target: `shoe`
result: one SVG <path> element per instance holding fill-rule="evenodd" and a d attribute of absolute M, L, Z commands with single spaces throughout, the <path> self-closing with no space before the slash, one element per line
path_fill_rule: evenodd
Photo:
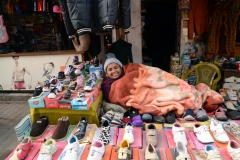
<path fill-rule="evenodd" d="M 220 152 L 211 145 L 206 145 L 205 148 L 205 153 L 207 156 L 207 160 L 222 160 L 220 153 Z"/>
<path fill-rule="evenodd" d="M 101 118 L 101 120 L 102 122 L 107 121 L 110 123 L 112 120 L 115 114 L 115 112 L 111 110 L 107 111 Z"/>
<path fill-rule="evenodd" d="M 188 111 L 187 109 L 183 116 L 183 119 L 187 121 L 194 121 L 195 119 L 194 117 L 194 113 L 192 109 L 188 109 Z"/>
<path fill-rule="evenodd" d="M 230 100 L 235 101 L 237 101 L 238 97 L 237 96 L 237 92 L 233 90 L 229 89 L 228 91 L 227 89 L 227 94 Z"/>
<path fill-rule="evenodd" d="M 41 95 L 43 91 L 41 86 L 37 86 L 39 87 L 36 87 L 34 93 L 33 92 L 33 97 L 36 97 Z"/>
<path fill-rule="evenodd" d="M 230 100 L 226 93 L 224 89 L 220 89 L 219 91 L 220 95 L 224 98 L 224 101 L 229 101 Z"/>
<path fill-rule="evenodd" d="M 71 96 L 71 91 L 70 90 L 66 90 L 63 95 L 64 100 L 65 99 L 69 99 Z"/>
<path fill-rule="evenodd" d="M 93 87 L 94 87 L 95 83 L 94 81 L 90 79 L 90 80 L 87 81 L 84 87 L 84 90 L 87 91 L 92 91 Z"/>
<path fill-rule="evenodd" d="M 56 85 L 57 91 L 60 92 L 62 91 L 63 87 L 62 83 L 59 81 L 58 81 Z"/>
<path fill-rule="evenodd" d="M 80 64 L 78 56 L 74 56 L 73 60 L 73 64 L 76 65 Z"/>
<path fill-rule="evenodd" d="M 173 110 L 169 112 L 166 117 L 166 122 L 171 124 L 175 123 L 176 119 L 175 121 L 175 114 Z"/>
<path fill-rule="evenodd" d="M 199 141 L 202 143 L 213 143 L 214 141 L 211 135 L 210 134 L 209 129 L 206 125 L 202 125 L 197 123 L 194 125 L 194 133 Z"/>
<path fill-rule="evenodd" d="M 50 84 L 49 80 L 45 80 L 47 81 L 44 81 L 44 85 L 42 90 L 44 91 L 42 92 L 49 92 L 50 90 Z"/>
<path fill-rule="evenodd" d="M 67 76 L 65 80 L 64 78 L 63 84 L 66 86 L 68 86 L 69 85 L 71 81 L 69 75 L 68 78 Z"/>
<path fill-rule="evenodd" d="M 146 113 L 142 115 L 142 121 L 145 122 L 152 122 L 152 115 L 147 113 Z"/>
<path fill-rule="evenodd" d="M 82 77 L 81 75 L 77 77 L 77 86 L 83 86 L 84 82 L 83 75 Z"/>
<path fill-rule="evenodd" d="M 105 146 L 103 142 L 101 141 L 95 141 L 91 146 L 87 159 L 88 160 L 102 160 L 102 158 L 105 152 Z"/>
<path fill-rule="evenodd" d="M 99 67 L 99 61 L 97 57 L 98 56 L 95 56 L 93 62 L 93 66 L 95 67 Z"/>
<path fill-rule="evenodd" d="M 122 125 L 123 113 L 115 112 L 114 116 L 111 122 L 111 124 L 120 125 Z"/>
<path fill-rule="evenodd" d="M 77 67 L 75 71 L 74 72 L 76 76 L 82 75 L 81 74 L 84 68 L 84 63 L 80 63 Z"/>
<path fill-rule="evenodd" d="M 99 79 L 103 77 L 103 71 L 101 70 L 97 70 L 94 72 L 96 75 L 98 80 Z"/>
<path fill-rule="evenodd" d="M 146 132 L 146 142 L 147 144 L 151 144 L 156 147 L 157 145 L 157 132 L 156 128 L 154 124 L 149 124 Z"/>
<path fill-rule="evenodd" d="M 240 144 L 233 140 L 232 140 L 228 142 L 227 149 L 228 153 L 233 160 L 239 160 L 240 158 Z"/>
<path fill-rule="evenodd" d="M 26 158 L 27 157 L 30 150 L 32 146 L 32 143 L 30 138 L 24 138 L 18 146 L 17 144 L 16 150 L 15 148 L 13 155 L 8 159 L 11 160 L 22 160 Z"/>
<path fill-rule="evenodd" d="M 86 117 L 82 117 L 77 125 L 77 129 L 75 133 L 73 134 L 79 139 L 77 140 L 81 140 L 85 137 L 86 131 L 86 129 L 88 125 L 88 121 Z"/>
<path fill-rule="evenodd" d="M 176 143 L 176 151 L 175 149 L 176 154 L 175 155 L 177 160 L 191 160 L 190 156 L 187 151 L 187 149 L 183 142 L 179 141 Z"/>
<path fill-rule="evenodd" d="M 97 83 L 98 79 L 95 73 L 90 73 L 90 79 L 94 81 L 95 84 L 94 85 Z"/>
<path fill-rule="evenodd" d="M 162 116 L 153 116 L 153 122 L 156 123 L 162 124 L 166 122 L 165 118 Z"/>
<path fill-rule="evenodd" d="M 132 122 L 131 117 L 130 119 L 130 115 L 128 111 L 126 111 L 123 115 L 122 123 L 125 125 L 129 122 Z"/>
<path fill-rule="evenodd" d="M 228 137 L 226 132 L 224 130 L 222 126 L 222 125 L 212 118 L 210 124 L 210 130 L 212 133 L 215 140 L 221 143 L 227 143 L 229 141 L 229 137 Z"/>
<path fill-rule="evenodd" d="M 240 140 L 240 127 L 238 126 L 239 125 L 234 122 L 230 122 L 230 129 L 229 130 L 232 135 L 239 140 Z"/>
<path fill-rule="evenodd" d="M 78 155 L 79 143 L 78 138 L 74 135 L 70 137 L 68 141 L 68 143 L 63 152 L 64 152 L 63 156 L 61 156 L 61 160 L 78 160 Z"/>
<path fill-rule="evenodd" d="M 68 89 L 72 91 L 75 91 L 77 84 L 77 82 L 71 81 L 69 85 Z"/>
<path fill-rule="evenodd" d="M 52 140 L 53 139 L 57 141 L 61 141 L 60 140 L 64 139 L 67 134 L 68 130 L 70 126 L 69 118 L 65 116 L 63 117 L 58 119 L 58 123 L 54 132 L 52 136 Z"/>
<path fill-rule="evenodd" d="M 206 111 L 204 109 L 200 108 L 199 108 L 196 113 L 196 120 L 199 121 L 203 122 L 208 120 L 209 119 L 207 113 L 206 115 Z"/>
<path fill-rule="evenodd" d="M 84 65 L 84 69 L 86 73 L 89 73 L 90 64 L 89 61 L 86 61 Z"/>
<path fill-rule="evenodd" d="M 48 139 L 47 141 L 43 143 L 40 149 L 38 158 L 36 159 L 39 160 L 52 160 L 52 159 L 53 154 L 57 151 L 57 146 L 55 140 L 51 139 Z"/>
<path fill-rule="evenodd" d="M 85 80 L 86 78 L 87 80 L 87 74 L 84 69 L 81 74 Z"/>
<path fill-rule="evenodd" d="M 129 141 L 125 139 L 123 139 L 120 143 L 119 147 L 120 147 L 118 151 L 118 160 L 130 160 L 131 158 L 132 153 L 131 153 Z"/>
<path fill-rule="evenodd" d="M 240 120 L 240 111 L 234 110 L 229 110 L 228 108 L 227 112 L 225 112 L 227 117 L 232 120 Z"/>
<path fill-rule="evenodd" d="M 133 108 L 132 106 L 129 111 L 130 117 L 131 117 L 133 126 L 139 126 L 143 125 L 143 122 L 141 117 L 137 109 Z"/>
<path fill-rule="evenodd" d="M 225 84 L 226 82 L 229 83 L 234 83 L 235 82 L 237 77 L 232 76 L 232 77 L 225 78 Z"/>
<path fill-rule="evenodd" d="M 105 121 L 102 123 L 100 135 L 99 138 L 99 140 L 103 142 L 105 146 L 106 145 L 109 144 L 110 140 L 110 126 L 108 121 Z"/>
<path fill-rule="evenodd" d="M 227 121 L 228 119 L 226 116 L 225 112 L 222 110 L 218 108 L 215 112 L 215 116 L 217 120 L 222 121 Z"/>
<path fill-rule="evenodd" d="M 75 70 L 74 70 L 69 73 L 70 79 L 71 81 L 75 81 L 76 79 Z"/>
<path fill-rule="evenodd" d="M 233 110 L 237 111 L 238 109 L 234 107 L 233 103 L 230 101 L 226 101 L 228 102 L 224 102 L 225 105 L 227 109 L 232 110 Z"/>
<path fill-rule="evenodd" d="M 130 123 L 128 123 L 125 125 L 125 129 L 123 130 L 125 130 L 123 138 L 124 139 L 128 140 L 131 145 L 134 141 L 133 131 L 133 127 L 132 123 L 128 122 Z"/>
<path fill-rule="evenodd" d="M 181 141 L 185 146 L 187 145 L 187 141 L 185 132 L 185 128 L 179 123 L 174 123 L 172 129 L 172 133 L 174 137 L 174 142 L 177 144 L 178 141 Z"/>
<path fill-rule="evenodd" d="M 56 87 L 59 82 L 60 81 L 56 78 L 58 77 L 52 76 L 51 75 L 50 82 L 50 86 L 52 86 Z"/>
<path fill-rule="evenodd" d="M 57 89 L 58 88 L 52 87 L 51 88 L 49 95 L 48 93 L 48 98 L 52 99 L 56 98 L 58 94 Z"/>
<path fill-rule="evenodd" d="M 65 78 L 65 76 L 64 72 L 60 71 L 59 73 L 58 71 L 58 75 L 57 79 L 62 80 L 66 79 Z"/>
<path fill-rule="evenodd" d="M 66 67 L 64 71 L 65 76 L 69 76 L 70 72 L 71 72 L 75 69 L 72 68 L 75 68 L 71 65 L 70 65 Z"/>
<path fill-rule="evenodd" d="M 145 151 L 145 160 L 151 160 L 149 159 L 154 160 L 159 160 L 157 153 L 155 148 L 152 144 L 148 143 L 146 148 Z"/>
<path fill-rule="evenodd" d="M 49 121 L 47 116 L 42 116 L 33 123 L 32 128 L 30 132 L 30 138 L 33 140 L 37 139 L 43 135 L 45 131 L 49 124 Z"/>

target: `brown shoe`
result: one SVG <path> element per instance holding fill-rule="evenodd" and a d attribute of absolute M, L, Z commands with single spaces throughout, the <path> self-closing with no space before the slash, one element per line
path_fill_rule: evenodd
<path fill-rule="evenodd" d="M 52 139 L 56 140 L 54 141 L 59 141 L 65 138 L 66 134 L 67 136 L 68 129 L 70 125 L 69 118 L 65 116 L 63 117 L 58 119 L 58 123 L 54 132 L 52 136 Z"/>

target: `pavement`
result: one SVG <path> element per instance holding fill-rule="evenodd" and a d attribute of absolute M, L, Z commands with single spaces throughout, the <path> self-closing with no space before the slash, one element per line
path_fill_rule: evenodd
<path fill-rule="evenodd" d="M 5 159 L 16 147 L 19 144 L 14 128 L 19 122 L 25 116 L 30 113 L 29 106 L 27 101 L 32 95 L 32 93 L 0 93 L 0 160 L 5 160 Z"/>

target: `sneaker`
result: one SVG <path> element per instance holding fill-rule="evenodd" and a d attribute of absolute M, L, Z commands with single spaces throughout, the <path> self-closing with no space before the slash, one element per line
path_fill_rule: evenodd
<path fill-rule="evenodd" d="M 229 137 L 228 137 L 226 132 L 224 130 L 222 126 L 222 125 L 212 118 L 210 124 L 210 130 L 213 134 L 214 139 L 217 141 L 221 143 L 227 143 L 229 141 Z"/>
<path fill-rule="evenodd" d="M 65 116 L 63 117 L 58 119 L 58 123 L 54 132 L 52 136 L 52 140 L 53 139 L 57 141 L 61 141 L 60 140 L 64 139 L 67 134 L 68 130 L 70 126 L 69 118 Z"/>
<path fill-rule="evenodd" d="M 37 121 L 33 123 L 32 128 L 30 132 L 30 138 L 34 140 L 37 139 L 43 135 L 46 130 L 47 126 L 48 128 L 49 122 L 48 118 L 47 116 L 44 116 L 40 117 L 40 118 L 36 120 Z"/>
<path fill-rule="evenodd" d="M 187 121 L 194 121 L 195 119 L 194 117 L 194 113 L 192 109 L 188 109 L 188 111 L 187 109 L 183 116 L 183 119 Z"/>
<path fill-rule="evenodd" d="M 59 81 L 58 82 L 56 85 L 57 91 L 60 92 L 62 91 L 63 87 L 62 83 Z"/>
<path fill-rule="evenodd" d="M 150 143 L 149 142 L 145 150 L 145 159 L 148 160 L 152 159 L 155 160 L 159 160 L 155 147 Z"/>
<path fill-rule="evenodd" d="M 103 142 L 105 146 L 106 145 L 109 144 L 110 140 L 110 126 L 108 121 L 105 121 L 102 123 L 100 135 L 99 138 L 99 140 Z"/>
<path fill-rule="evenodd" d="M 44 85 L 42 90 L 44 91 L 42 92 L 49 92 L 50 90 L 50 84 L 49 80 L 45 80 L 47 81 L 44 81 Z"/>
<path fill-rule="evenodd" d="M 107 111 L 101 118 L 102 123 L 103 122 L 107 120 L 109 123 L 111 122 L 115 114 L 115 112 L 111 110 L 109 111 Z"/>
<path fill-rule="evenodd" d="M 71 81 L 69 76 L 67 76 L 65 80 L 63 82 L 64 85 L 67 86 L 69 85 Z"/>
<path fill-rule="evenodd" d="M 84 69 L 86 73 L 89 73 L 90 63 L 89 61 L 86 61 L 84 65 L 85 66 Z"/>
<path fill-rule="evenodd" d="M 51 139 L 48 139 L 47 141 L 43 143 L 40 149 L 38 158 L 36 159 L 39 160 L 51 160 L 53 155 L 57 150 L 57 146 L 55 140 Z"/>
<path fill-rule="evenodd" d="M 64 100 L 65 99 L 69 99 L 71 96 L 71 91 L 70 90 L 66 90 L 63 95 Z"/>
<path fill-rule="evenodd" d="M 87 74 L 84 69 L 81 74 L 85 80 L 86 78 L 87 80 Z"/>
<path fill-rule="evenodd" d="M 40 96 L 43 92 L 42 88 L 43 87 L 40 86 L 36 87 L 34 93 L 33 92 L 33 97 L 35 97 Z"/>
<path fill-rule="evenodd" d="M 239 160 L 240 158 L 240 144 L 233 140 L 231 140 L 228 142 L 227 149 L 228 153 L 233 160 Z"/>
<path fill-rule="evenodd" d="M 84 63 L 80 63 L 77 67 L 75 71 L 74 72 L 76 76 L 82 75 L 81 74 L 84 68 Z"/>
<path fill-rule="evenodd" d="M 101 141 L 95 141 L 91 146 L 87 159 L 88 160 L 102 160 L 102 158 L 105 152 L 105 146 L 103 142 Z"/>
<path fill-rule="evenodd" d="M 123 113 L 116 112 L 111 122 L 111 124 L 122 125 Z"/>
<path fill-rule="evenodd" d="M 96 74 L 95 73 L 91 73 L 90 75 L 90 79 L 94 81 L 95 84 L 94 85 L 97 83 L 98 79 Z"/>
<path fill-rule="evenodd" d="M 84 82 L 83 76 L 81 75 L 77 77 L 77 86 L 83 86 Z"/>
<path fill-rule="evenodd" d="M 218 108 L 215 112 L 215 116 L 217 120 L 222 121 L 227 121 L 228 119 L 224 111 Z"/>
<path fill-rule="evenodd" d="M 76 127 L 77 127 L 77 129 L 75 133 L 74 134 L 78 139 L 79 140 L 83 139 L 84 138 L 86 133 L 86 129 L 88 125 L 88 121 L 86 117 L 82 117 Z"/>
<path fill-rule="evenodd" d="M 131 158 L 132 153 L 130 147 L 129 141 L 125 139 L 124 139 L 120 142 L 119 147 L 120 147 L 118 151 L 118 160 L 130 160 Z"/>
<path fill-rule="evenodd" d="M 197 123 L 194 125 L 194 133 L 199 141 L 203 143 L 213 143 L 214 141 L 211 135 L 210 134 L 209 129 L 206 125 L 202 125 Z"/>
<path fill-rule="evenodd" d="M 124 139 L 128 140 L 131 145 L 134 141 L 133 130 L 133 126 L 131 122 L 127 123 L 125 126 L 125 130 L 123 138 Z"/>
<path fill-rule="evenodd" d="M 69 73 L 70 79 L 71 81 L 75 81 L 76 79 L 75 71 L 74 70 Z"/>
<path fill-rule="evenodd" d="M 19 145 L 18 144 L 14 151 L 13 155 L 8 159 L 10 160 L 22 160 L 26 158 L 27 157 L 30 150 L 32 146 L 32 143 L 30 138 L 24 138 Z"/>
<path fill-rule="evenodd" d="M 164 124 L 166 121 L 164 117 L 162 116 L 153 116 L 153 122 L 155 123 Z"/>
<path fill-rule="evenodd" d="M 94 87 L 95 83 L 92 79 L 89 79 L 86 83 L 84 87 L 84 90 L 87 91 L 92 91 L 93 87 Z"/>
<path fill-rule="evenodd" d="M 99 79 L 103 77 L 103 71 L 101 70 L 97 70 L 94 72 L 96 75 L 98 80 Z"/>
<path fill-rule="evenodd" d="M 58 94 L 57 89 L 56 87 L 51 87 L 50 93 L 48 94 L 48 98 L 52 99 L 56 98 Z"/>
<path fill-rule="evenodd" d="M 73 60 L 73 64 L 76 65 L 80 64 L 78 56 L 74 56 Z"/>
<path fill-rule="evenodd" d="M 157 145 L 157 132 L 156 128 L 154 124 L 149 124 L 147 128 L 146 135 L 146 143 L 148 144 L 149 143 L 156 147 Z"/>
<path fill-rule="evenodd" d="M 50 79 L 50 86 L 57 86 L 57 85 L 59 81 L 55 76 L 52 76 Z"/>
<path fill-rule="evenodd" d="M 69 76 L 70 72 L 72 72 L 74 67 L 71 65 L 70 65 L 66 67 L 64 71 L 65 76 Z"/>
<path fill-rule="evenodd" d="M 230 126 L 229 130 L 232 135 L 239 140 L 240 140 L 240 127 L 238 126 L 239 125 L 234 122 L 230 122 Z"/>
<path fill-rule="evenodd" d="M 172 129 L 172 133 L 174 137 L 174 141 L 177 145 L 177 142 L 181 141 L 185 146 L 187 145 L 187 141 L 185 132 L 185 128 L 179 123 L 174 123 Z"/>
<path fill-rule="evenodd" d="M 220 152 L 211 145 L 206 145 L 205 148 L 205 153 L 207 156 L 207 160 L 222 160 L 220 153 Z"/>
<path fill-rule="evenodd" d="M 166 122 L 171 124 L 175 123 L 176 119 L 175 121 L 175 114 L 173 110 L 169 112 L 166 117 Z"/>
<path fill-rule="evenodd" d="M 190 160 L 191 159 L 189 153 L 188 155 L 187 149 L 184 143 L 180 141 L 179 140 L 176 144 L 176 151 L 175 149 L 176 154 L 174 155 L 176 155 L 176 159 L 179 160 Z"/>
<path fill-rule="evenodd" d="M 196 120 L 199 121 L 203 122 L 208 120 L 209 119 L 207 113 L 206 115 L 206 111 L 204 109 L 200 108 L 199 108 L 196 113 Z"/>
<path fill-rule="evenodd" d="M 65 76 L 64 72 L 60 71 L 59 73 L 58 71 L 58 75 L 57 79 L 62 80 L 66 79 L 65 78 Z"/>
<path fill-rule="evenodd" d="M 76 136 L 75 135 L 71 136 L 68 140 L 68 143 L 63 152 L 65 153 L 63 155 L 62 153 L 61 160 L 77 160 L 78 158 L 78 156 L 79 142 Z"/>
<path fill-rule="evenodd" d="M 77 84 L 77 82 L 71 81 L 69 85 L 68 89 L 72 91 L 75 91 Z"/>

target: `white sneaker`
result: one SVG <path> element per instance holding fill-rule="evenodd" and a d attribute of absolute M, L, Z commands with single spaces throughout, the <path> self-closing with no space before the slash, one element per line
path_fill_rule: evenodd
<path fill-rule="evenodd" d="M 40 153 L 37 159 L 38 160 L 52 160 L 52 156 L 57 150 L 57 148 L 55 140 L 51 139 L 48 140 L 42 144 L 42 145 L 39 152 Z"/>
<path fill-rule="evenodd" d="M 68 140 L 68 144 L 65 148 L 62 155 L 61 156 L 60 160 L 77 160 L 78 156 L 78 152 L 79 144 L 78 138 L 74 135 Z"/>
<path fill-rule="evenodd" d="M 210 134 L 209 129 L 206 125 L 202 125 L 197 123 L 194 125 L 194 132 L 198 140 L 203 143 L 213 143 L 214 141 L 211 135 Z"/>
<path fill-rule="evenodd" d="M 210 130 L 213 134 L 214 139 L 219 142 L 223 143 L 227 143 L 229 141 L 229 137 L 228 137 L 226 132 L 224 130 L 222 126 L 222 125 L 212 118 L 210 124 Z"/>
<path fill-rule="evenodd" d="M 238 99 L 237 94 L 237 92 L 230 89 L 228 91 L 227 89 L 227 94 L 230 100 L 236 101 Z"/>
<path fill-rule="evenodd" d="M 174 137 L 174 141 L 177 145 L 177 142 L 181 141 L 185 146 L 187 145 L 187 141 L 185 132 L 185 128 L 179 123 L 174 123 L 172 129 L 172 133 Z"/>
<path fill-rule="evenodd" d="M 177 155 L 176 160 L 191 160 L 190 156 L 187 151 L 187 149 L 184 143 L 180 141 L 179 140 L 176 144 L 176 152 L 177 150 L 176 154 L 177 152 L 176 157 Z"/>
<path fill-rule="evenodd" d="M 220 152 L 211 145 L 206 145 L 205 148 L 205 153 L 207 156 L 207 160 L 222 160 L 220 153 Z"/>
<path fill-rule="evenodd" d="M 105 146 L 103 142 L 101 141 L 95 141 L 91 146 L 87 159 L 88 160 L 102 160 L 102 158 L 105 152 Z"/>
<path fill-rule="evenodd" d="M 227 149 L 228 153 L 233 160 L 240 160 L 240 144 L 233 140 L 232 140 L 228 142 Z"/>
<path fill-rule="evenodd" d="M 128 122 L 125 126 L 125 130 L 123 138 L 124 139 L 128 140 L 131 145 L 134 141 L 133 130 L 133 126 L 131 122 Z"/>
<path fill-rule="evenodd" d="M 233 76 L 231 77 L 225 78 L 225 82 L 231 83 L 236 82 L 236 78 L 238 78 Z"/>

